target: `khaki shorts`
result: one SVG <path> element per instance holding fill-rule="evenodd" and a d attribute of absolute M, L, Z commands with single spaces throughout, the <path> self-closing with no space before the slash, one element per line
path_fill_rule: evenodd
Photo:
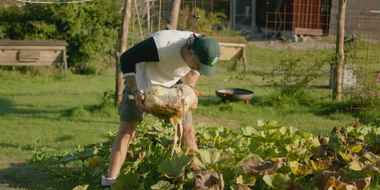
<path fill-rule="evenodd" d="M 123 93 L 122 100 L 118 108 L 118 112 L 120 116 L 120 121 L 142 121 L 144 113 L 137 107 L 134 98 L 133 100 L 129 100 L 128 95 L 131 95 L 132 93 L 128 86 L 126 84 Z M 182 120 L 182 124 L 188 124 L 193 122 L 192 116 L 192 112 L 190 109 L 185 115 Z"/>

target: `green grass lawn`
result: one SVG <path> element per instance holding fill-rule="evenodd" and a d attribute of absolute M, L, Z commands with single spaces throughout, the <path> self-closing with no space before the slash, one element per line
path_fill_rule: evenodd
<path fill-rule="evenodd" d="M 115 90 L 115 75 L 94 76 L 70 74 L 67 78 L 60 76 L 41 76 L 31 77 L 15 71 L 0 71 L 0 189 L 10 190 L 19 189 L 71 189 L 81 182 L 77 181 L 69 182 L 65 180 L 48 175 L 39 165 L 28 165 L 26 161 L 32 157 L 30 152 L 21 150 L 22 146 L 31 144 L 34 139 L 40 137 L 42 146 L 53 148 L 60 152 L 73 150 L 76 145 L 84 145 L 104 141 L 108 131 L 117 131 L 119 124 L 117 108 L 104 110 L 100 113 L 90 113 L 82 109 L 99 103 L 99 97 L 107 90 Z M 340 111 L 344 108 L 330 106 L 330 100 L 323 99 L 322 104 L 313 107 L 296 105 L 286 105 L 279 107 L 270 107 L 260 106 L 260 100 L 267 97 L 273 90 L 268 83 L 267 80 L 263 81 L 262 76 L 253 72 L 243 72 L 239 62 L 237 70 L 231 70 L 232 62 L 220 61 L 216 76 L 212 77 L 201 76 L 196 89 L 205 92 L 205 96 L 199 97 L 199 108 L 193 112 L 195 123 L 203 122 L 213 126 L 224 126 L 236 129 L 241 126 L 249 125 L 257 128 L 257 119 L 274 120 L 282 125 L 295 127 L 303 131 L 318 135 L 319 133 L 330 134 L 333 128 L 347 124 L 353 119 L 348 112 Z M 215 93 L 215 89 L 224 87 L 242 88 L 254 91 L 255 95 L 248 106 L 242 102 L 231 103 L 222 103 Z M 331 92 L 326 88 L 314 88 L 313 95 L 317 100 L 328 96 Z M 265 67 L 263 63 L 251 56 L 250 67 Z M 328 78 L 320 82 L 322 86 L 328 84 Z M 254 47 L 250 45 L 248 51 L 253 51 Z M 261 54 L 263 50 L 259 49 L 257 54 Z"/>
<path fill-rule="evenodd" d="M 0 142 L 0 189 L 48 189 L 48 186 L 58 190 L 63 184 L 58 183 L 47 176 L 45 171 L 41 169 L 39 165 L 26 165 L 27 160 L 31 158 L 31 153 L 27 151 L 21 151 L 21 146 L 29 144 L 35 139 L 40 137 L 42 146 L 50 147 L 60 151 L 71 151 L 77 145 L 83 145 L 103 141 L 108 130 L 117 130 L 119 123 L 116 109 L 109 117 L 88 117 L 83 119 L 68 117 L 68 112 L 79 107 L 97 104 L 97 99 L 106 89 L 114 87 L 114 76 L 89 76 L 71 75 L 67 78 L 63 77 L 37 77 L 33 78 L 22 76 L 18 73 L 14 72 L 8 73 L 2 71 L 0 79 L 1 83 L 0 88 L 0 131 L 1 135 Z M 67 189 L 71 185 L 63 186 Z"/>

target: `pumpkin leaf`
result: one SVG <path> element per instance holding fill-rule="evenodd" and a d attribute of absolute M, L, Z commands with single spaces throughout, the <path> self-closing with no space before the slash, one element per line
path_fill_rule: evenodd
<path fill-rule="evenodd" d="M 227 167 L 231 167 L 234 165 L 235 161 L 230 155 L 216 151 L 210 151 L 202 149 L 199 149 L 195 158 L 194 163 L 198 164 L 201 168 L 206 169 L 212 167 L 210 168 L 218 169 L 213 167 L 215 167 L 215 165 L 217 165 L 222 168 L 219 169 L 221 169 Z"/>
<path fill-rule="evenodd" d="M 278 189 L 282 189 L 289 188 L 291 181 L 290 183 L 291 178 L 287 175 L 280 173 L 275 173 L 277 174 L 268 175 L 264 175 L 263 179 L 267 185 L 268 185 L 273 188 Z"/>
<path fill-rule="evenodd" d="M 254 186 L 256 183 L 257 178 L 254 176 L 243 175 L 239 175 L 236 179 L 236 183 L 241 184 L 247 185 L 250 186 Z"/>
<path fill-rule="evenodd" d="M 253 127 L 249 126 L 244 126 L 240 128 L 241 134 L 241 135 L 245 136 L 249 136 L 248 137 L 252 135 L 257 134 L 257 130 Z"/>
<path fill-rule="evenodd" d="M 218 174 L 215 170 L 211 169 L 196 175 L 196 178 L 194 184 L 194 189 L 204 189 L 223 190 L 224 188 L 224 184 L 223 175 Z"/>
<path fill-rule="evenodd" d="M 294 175 L 298 178 L 312 174 L 313 174 L 313 168 L 309 167 L 306 165 L 302 164 L 297 161 L 292 161 L 288 163 L 288 164 Z"/>
<path fill-rule="evenodd" d="M 174 185 L 169 183 L 168 181 L 161 181 L 163 180 L 160 181 L 154 185 L 150 187 L 152 188 L 150 189 L 161 190 L 169 190 L 175 187 L 174 186 Z"/>
<path fill-rule="evenodd" d="M 351 169 L 351 170 L 360 172 L 364 170 L 366 167 L 367 166 L 363 163 L 359 161 L 355 160 L 353 160 L 353 161 L 349 163 L 349 169 Z"/>
<path fill-rule="evenodd" d="M 174 178 L 182 176 L 183 172 L 183 168 L 187 165 L 189 165 L 191 161 L 191 158 L 183 154 L 176 154 L 173 159 L 166 161 L 159 166 L 158 168 L 158 172 L 165 174 L 168 177 L 174 177 Z"/>
<path fill-rule="evenodd" d="M 135 171 L 130 171 L 124 174 L 120 174 L 116 179 L 115 183 L 112 184 L 111 189 L 114 190 L 133 190 L 139 184 L 139 180 L 140 176 L 139 174 L 134 172 Z"/>
<path fill-rule="evenodd" d="M 380 161 L 380 156 L 377 155 L 371 152 L 367 152 L 362 155 L 362 156 L 368 160 L 372 163 L 375 164 Z"/>
<path fill-rule="evenodd" d="M 251 158 L 251 159 L 245 162 L 241 165 L 241 167 L 246 175 L 254 176 L 256 177 L 260 175 L 261 176 L 265 175 L 269 175 L 273 174 L 284 165 L 284 160 L 283 158 L 279 158 L 275 161 L 277 162 L 270 162 L 268 161 L 260 162 L 254 157 Z"/>

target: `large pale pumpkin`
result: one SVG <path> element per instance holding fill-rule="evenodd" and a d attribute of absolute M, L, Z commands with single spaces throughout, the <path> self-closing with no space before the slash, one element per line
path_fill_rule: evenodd
<path fill-rule="evenodd" d="M 151 109 L 151 114 L 159 118 L 167 120 L 179 118 L 180 119 L 188 112 L 190 107 L 195 104 L 195 94 L 193 89 L 187 85 L 181 84 L 175 86 L 171 88 L 166 87 L 157 85 L 151 85 L 144 90 L 144 94 L 145 98 L 144 103 L 147 107 Z"/>
<path fill-rule="evenodd" d="M 144 103 L 147 107 L 151 109 L 151 114 L 159 118 L 164 119 L 171 122 L 175 131 L 175 134 L 173 140 L 173 144 L 172 155 L 173 157 L 177 142 L 177 127 L 179 124 L 180 135 L 180 139 L 179 148 L 181 145 L 182 136 L 183 132 L 182 119 L 185 114 L 189 111 L 190 107 L 194 105 L 196 100 L 196 96 L 194 90 L 188 85 L 181 84 L 175 86 L 171 88 L 166 87 L 157 85 L 152 85 L 148 87 L 144 90 L 144 97 L 145 95 Z"/>

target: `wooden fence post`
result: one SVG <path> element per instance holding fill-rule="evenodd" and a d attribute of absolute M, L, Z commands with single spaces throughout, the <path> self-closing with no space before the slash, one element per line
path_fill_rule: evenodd
<path fill-rule="evenodd" d="M 333 91 L 333 99 L 336 99 L 337 101 L 341 101 L 342 89 L 342 83 L 343 67 L 345 59 L 344 48 L 345 23 L 346 0 L 339 0 L 339 11 L 337 16 L 338 24 L 337 31 L 336 52 L 336 61 L 334 69 Z"/>
<path fill-rule="evenodd" d="M 166 29 L 170 30 L 174 30 L 177 29 L 178 18 L 180 7 L 181 0 L 170 0 L 169 7 L 168 18 L 166 26 Z"/>
<path fill-rule="evenodd" d="M 121 54 L 125 52 L 127 49 L 127 45 L 128 45 L 127 41 L 128 37 L 128 32 L 131 13 L 131 0 L 125 0 L 124 8 L 123 9 L 122 13 L 123 17 L 122 26 L 120 30 L 119 31 L 118 38 L 119 36 L 118 50 L 116 53 L 116 81 L 115 100 L 119 103 L 120 103 L 122 99 L 122 95 L 124 86 L 124 80 L 123 75 L 120 64 L 120 58 Z"/>

